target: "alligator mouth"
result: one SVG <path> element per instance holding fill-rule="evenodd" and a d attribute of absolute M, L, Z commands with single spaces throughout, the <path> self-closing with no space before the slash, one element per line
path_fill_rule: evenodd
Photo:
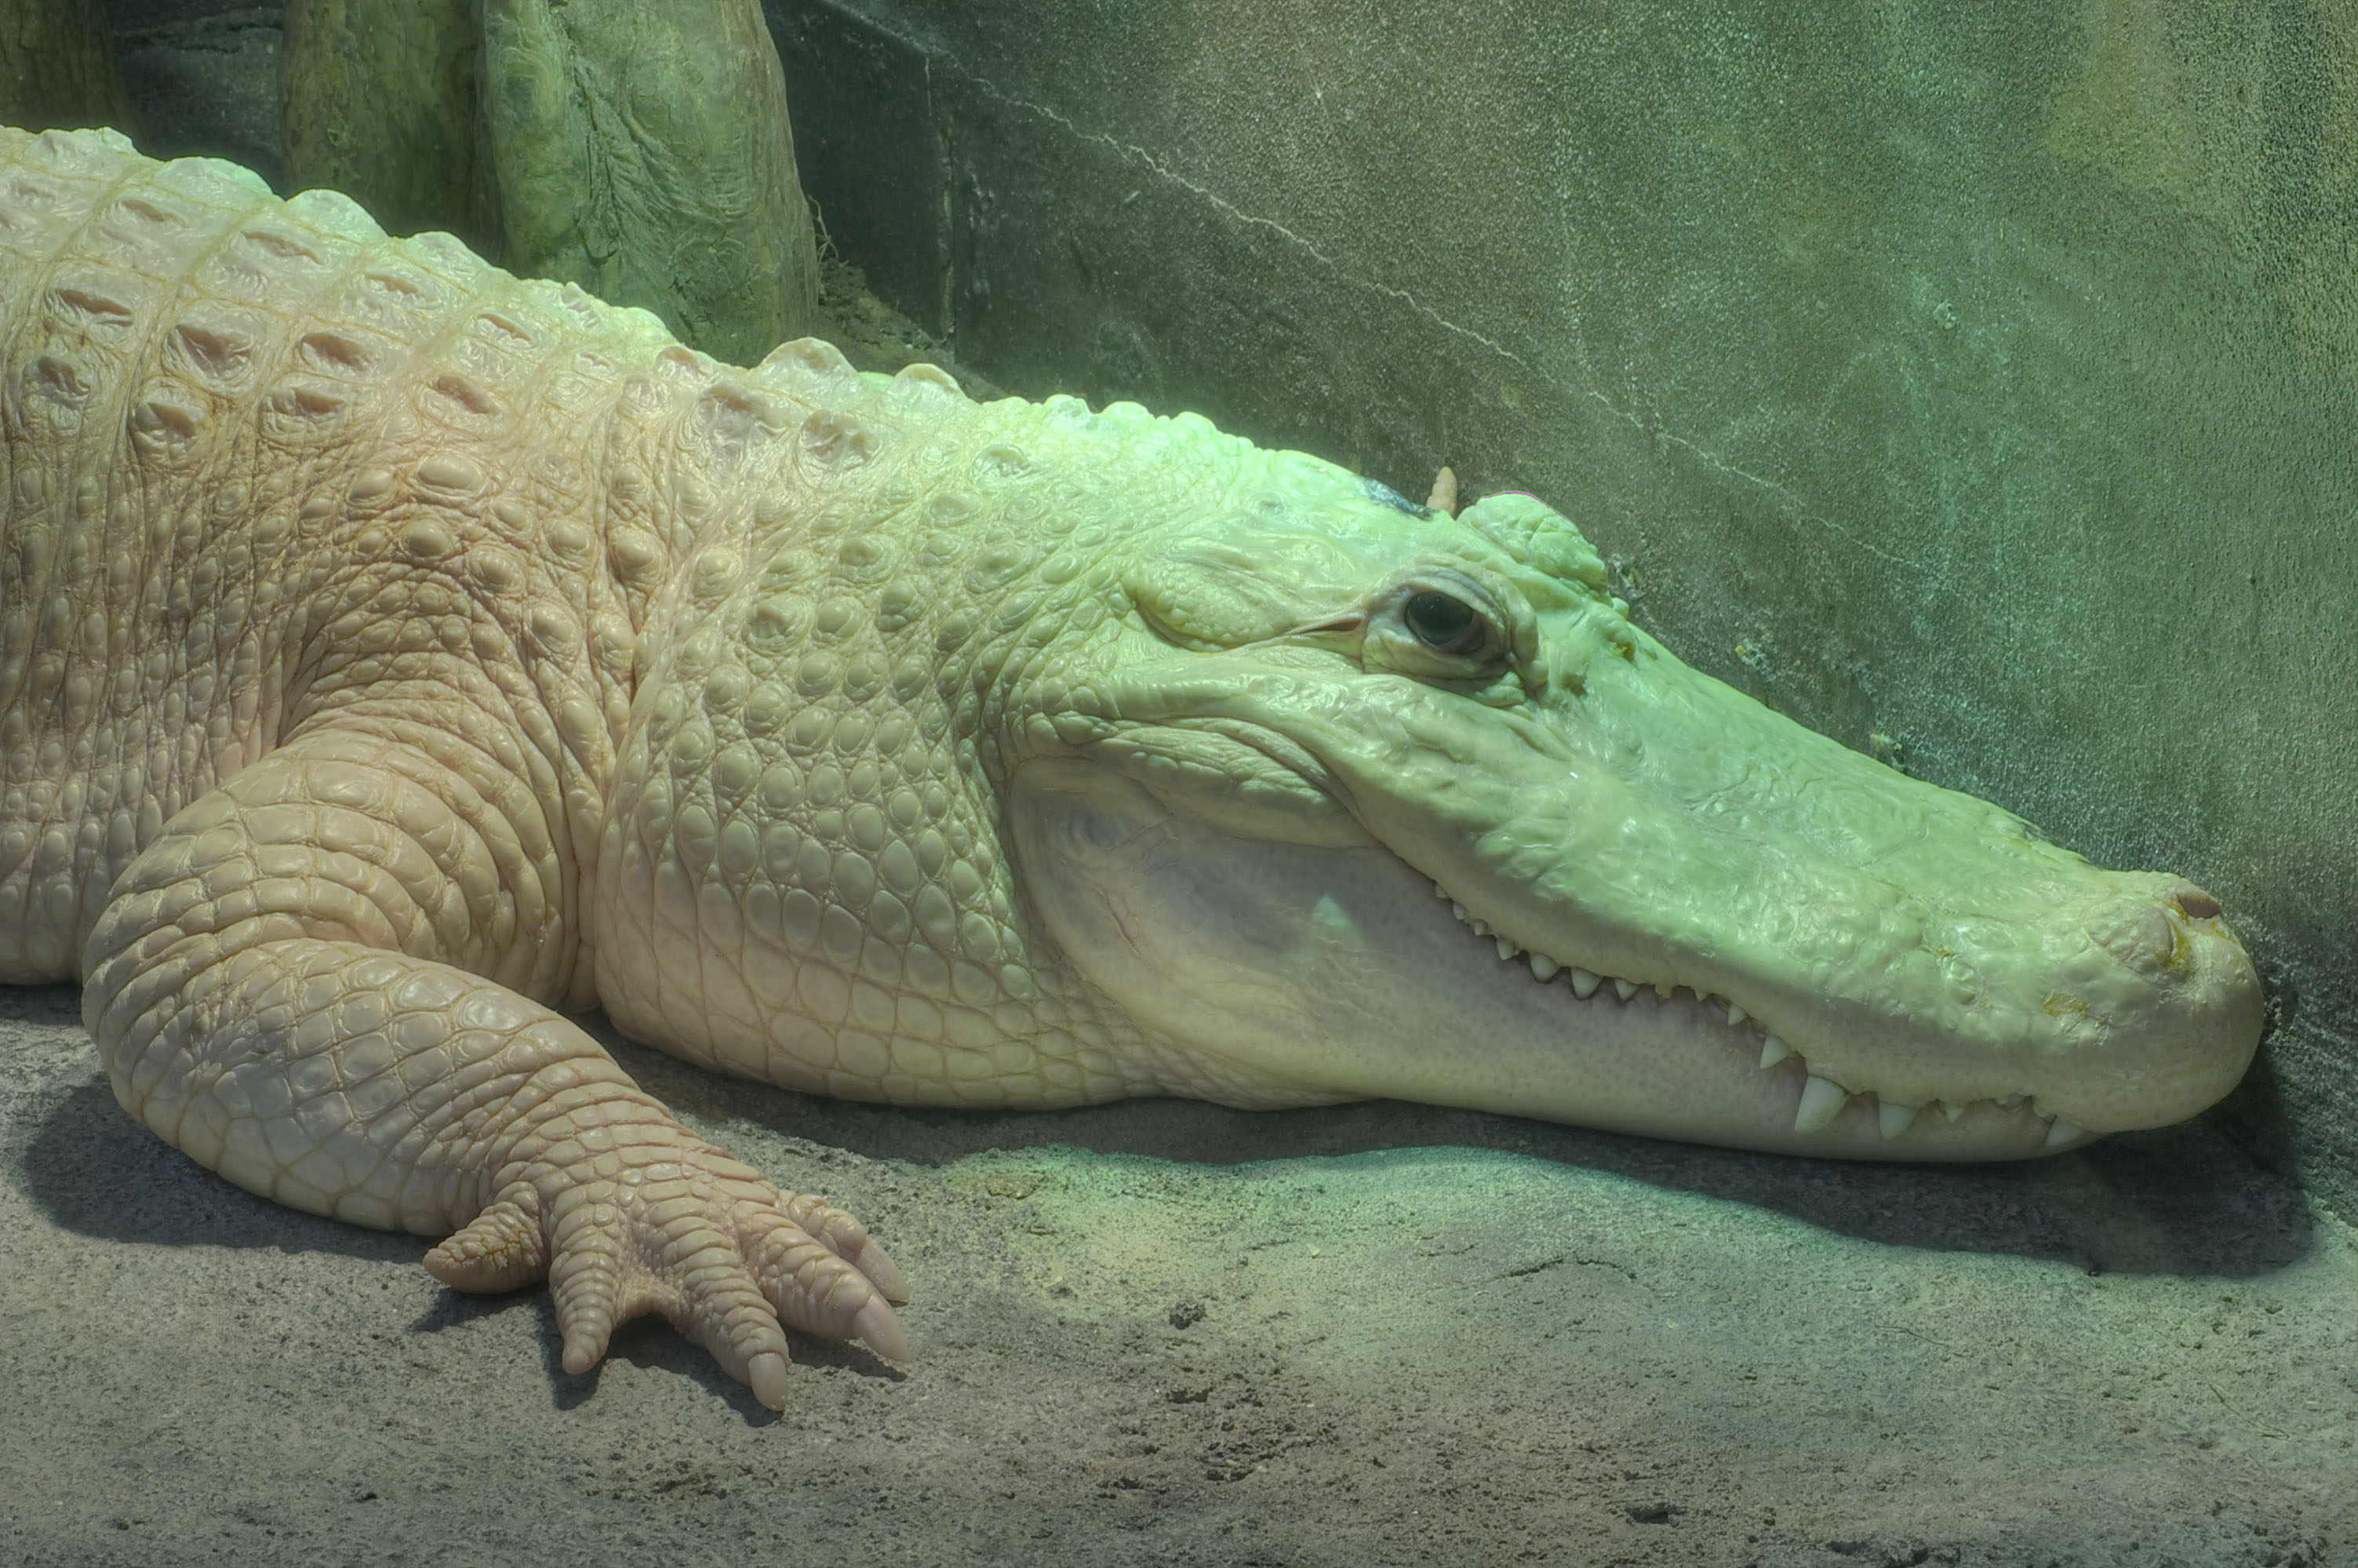
<path fill-rule="evenodd" d="M 1613 940 L 1613 958 L 1585 940 L 1531 936 L 1560 923 L 1453 899 L 1447 882 L 1488 869 L 1418 865 L 1352 822 L 1304 819 L 1327 843 L 1246 833 L 1282 813 L 1245 802 L 1210 823 L 1179 811 L 1118 767 L 1076 758 L 1030 762 L 1010 784 L 1011 844 L 1042 934 L 1090 987 L 1141 1030 L 1142 1069 L 1155 1085 L 1237 1105 L 1293 1105 L 1379 1096 L 1571 1122 L 1612 1131 L 1822 1157 L 1932 1161 L 2018 1159 L 2072 1148 L 2105 1132 L 2183 1119 L 2223 1094 L 2250 1054 L 2236 1011 L 2201 994 L 2233 979 L 2218 955 L 2240 953 L 2222 926 L 2148 980 L 2096 939 L 2024 972 L 2051 976 L 2050 985 L 1988 986 L 1961 1022 L 1905 1009 L 1864 962 L 1832 977 L 1844 989 L 1747 992 L 1740 948 L 1678 971 L 1681 945 L 1566 907 L 1565 926 L 1589 921 Z M 1897 946 L 1889 988 L 1917 983 L 1905 966 L 1929 950 Z M 1952 1011 L 1974 1002 L 1946 993 L 1934 1000 Z M 2131 880 L 2122 899 L 2159 893 Z M 2099 1007 L 2070 1011 L 2091 987 Z"/>
<path fill-rule="evenodd" d="M 1602 972 L 1525 946 L 1497 932 L 1434 881 L 1433 889 L 1476 939 L 1487 939 L 1502 966 L 1527 965 L 1530 985 L 1563 989 L 1567 1007 L 1627 1008 L 1649 1004 L 1690 1010 L 1698 1024 L 1725 1020 L 1727 1048 L 1757 1060 L 1757 1071 L 1793 1100 L 1792 1133 L 1806 1136 L 1832 1128 L 1855 1100 L 1873 1102 L 1877 1130 L 1883 1143 L 1901 1141 L 1926 1112 L 1952 1126 L 1972 1118 L 1987 1126 L 2011 1121 L 2026 1135 L 2034 1122 L 2044 1130 L 2039 1148 L 2057 1152 L 2100 1137 L 2025 1094 L 1931 1099 L 1909 1103 L 1886 1098 L 1872 1087 L 1848 1085 L 1812 1066 L 1806 1052 L 1768 1029 L 1729 996 L 1672 982 L 1636 980 Z"/>

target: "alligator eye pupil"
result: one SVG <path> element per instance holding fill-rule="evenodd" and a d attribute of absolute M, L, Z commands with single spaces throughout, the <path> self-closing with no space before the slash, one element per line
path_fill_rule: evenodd
<path fill-rule="evenodd" d="M 1427 590 L 1410 595 L 1403 608 L 1403 618 L 1410 631 L 1420 641 L 1437 650 L 1455 653 L 1466 651 L 1477 633 L 1479 618 L 1472 607 L 1446 594 Z"/>

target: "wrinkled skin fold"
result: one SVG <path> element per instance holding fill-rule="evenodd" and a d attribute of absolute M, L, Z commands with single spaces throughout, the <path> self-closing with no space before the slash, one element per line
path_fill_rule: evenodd
<path fill-rule="evenodd" d="M 866 376 L 808 340 L 740 371 L 679 348 L 650 317 L 497 272 L 442 235 L 395 242 L 332 192 L 281 201 L 229 165 L 147 163 L 110 135 L 0 139 L 0 978 L 83 980 L 85 1013 L 121 1103 L 193 1158 L 282 1203 L 441 1238 L 427 1266 L 465 1290 L 550 1282 L 570 1371 L 594 1366 L 617 1322 L 663 1312 L 773 1407 L 785 1399 L 786 1325 L 905 1355 L 900 1271 L 849 1215 L 771 1184 L 684 1129 L 567 1015 L 600 1005 L 626 1033 L 715 1068 L 836 1096 L 945 1105 L 1055 1105 L 1161 1092 L 1270 1107 L 1388 1095 L 1794 1153 L 1927 1159 L 2011 1158 L 2190 1116 L 2233 1087 L 2258 1040 L 2259 988 L 2215 900 L 2177 877 L 2095 869 L 1993 806 L 1900 776 L 1686 668 L 1632 622 L 1573 524 L 1528 495 L 1428 511 L 1330 465 L 1125 405 L 973 403 L 933 367 Z"/>

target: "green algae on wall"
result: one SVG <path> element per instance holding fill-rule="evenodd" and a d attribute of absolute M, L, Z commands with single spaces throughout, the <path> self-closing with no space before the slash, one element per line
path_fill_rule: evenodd
<path fill-rule="evenodd" d="M 2096 166 L 2128 186 L 2160 192 L 2187 212 L 2215 219 L 2233 214 L 2255 183 L 2265 60 L 2237 33 L 2237 0 L 2212 0 L 2169 8 L 2133 0 L 2083 0 L 2079 56 L 2055 93 L 2043 145 L 2056 157 Z"/>

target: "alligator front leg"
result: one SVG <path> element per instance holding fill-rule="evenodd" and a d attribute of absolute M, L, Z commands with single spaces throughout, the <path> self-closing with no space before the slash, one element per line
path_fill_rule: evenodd
<path fill-rule="evenodd" d="M 84 950 L 85 1012 L 120 1102 L 166 1139 L 243 1187 L 297 1207 L 375 1227 L 449 1237 L 426 1260 L 435 1277 L 464 1291 L 504 1291 L 548 1278 L 569 1373 L 599 1361 L 616 1324 L 661 1311 L 773 1410 L 784 1403 L 788 1357 L 780 1323 L 901 1357 L 906 1344 L 887 1301 L 904 1299 L 897 1270 L 849 1214 L 779 1189 L 683 1127 L 577 1025 L 524 993 L 551 965 L 521 934 L 545 928 L 548 857 L 534 833 L 540 815 L 412 744 L 319 732 L 257 761 L 178 814 L 122 876 Z"/>

